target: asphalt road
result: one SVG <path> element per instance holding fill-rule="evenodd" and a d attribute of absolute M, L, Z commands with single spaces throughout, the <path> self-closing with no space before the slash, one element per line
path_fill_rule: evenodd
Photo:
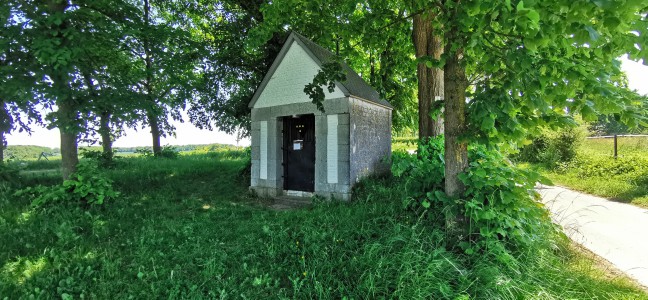
<path fill-rule="evenodd" d="M 627 204 L 613 202 L 606 199 L 585 194 L 554 186 L 540 186 L 536 189 L 541 195 L 546 206 L 552 213 L 552 217 L 555 222 L 563 226 L 565 233 L 573 240 L 598 255 L 604 258 L 644 286 L 648 288 L 648 210 Z"/>

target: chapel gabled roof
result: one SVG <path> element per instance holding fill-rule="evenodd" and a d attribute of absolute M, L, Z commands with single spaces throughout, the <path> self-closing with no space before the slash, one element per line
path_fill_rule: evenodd
<path fill-rule="evenodd" d="M 293 31 L 288 37 L 277 57 L 249 103 L 249 107 L 252 108 L 260 96 L 262 91 L 268 83 L 273 74 L 283 59 L 293 41 L 301 45 L 313 60 L 321 67 L 324 63 L 328 62 L 333 58 L 334 54 L 328 50 L 315 43 L 307 38 Z M 391 109 L 393 106 L 388 102 L 380 97 L 377 91 L 367 83 L 352 69 L 343 61 L 341 66 L 346 73 L 346 81 L 342 82 L 337 82 L 337 84 L 347 97 L 351 96 L 365 100 Z"/>

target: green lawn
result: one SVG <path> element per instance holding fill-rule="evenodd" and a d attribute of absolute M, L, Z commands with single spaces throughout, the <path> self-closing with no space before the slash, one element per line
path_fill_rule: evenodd
<path fill-rule="evenodd" d="M 617 201 L 648 208 L 648 138 L 619 138 L 618 153 L 618 159 L 613 158 L 613 139 L 589 139 L 584 141 L 580 148 L 577 161 L 570 165 L 553 171 L 543 170 L 543 173 L 555 183 L 577 190 L 611 199 Z"/>
<path fill-rule="evenodd" d="M 486 256 L 476 261 L 443 249 L 443 230 L 425 225 L 401 206 L 406 192 L 386 178 L 364 181 L 355 192 L 355 201 L 348 203 L 319 203 L 310 209 L 280 212 L 266 209 L 267 200 L 254 198 L 247 191 L 247 181 L 242 172 L 246 160 L 244 151 L 222 151 L 215 153 L 184 155 L 174 160 L 130 157 L 120 160 L 116 170 L 107 171 L 121 194 L 119 198 L 100 207 L 82 209 L 75 203 L 32 208 L 29 199 L 16 199 L 6 187 L 0 187 L 0 298 L 73 299 L 238 298 L 249 299 L 287 298 L 358 299 L 364 298 L 443 299 L 648 299 L 647 295 L 622 277 L 609 278 L 592 260 L 573 251 L 565 240 L 556 241 L 554 249 L 541 249 L 528 254 L 507 266 L 499 265 Z M 26 174 L 22 184 L 55 183 L 58 177 L 47 174 L 37 177 Z"/>

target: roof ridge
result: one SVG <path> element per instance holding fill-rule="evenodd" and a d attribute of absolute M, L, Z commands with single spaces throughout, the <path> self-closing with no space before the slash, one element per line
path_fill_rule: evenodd
<path fill-rule="evenodd" d="M 347 64 L 345 60 L 341 60 L 341 64 L 346 73 L 346 81 L 337 83 L 348 92 L 349 96 L 354 96 L 389 108 L 393 108 L 392 104 L 381 98 L 377 91 L 369 84 Z M 273 66 L 281 60 L 285 54 L 285 49 L 292 38 L 296 41 L 304 46 L 306 51 L 310 53 L 321 68 L 323 64 L 329 62 L 335 54 L 327 49 L 307 38 L 296 31 L 292 30 L 285 42 L 279 54 L 273 63 Z M 267 78 L 265 78 L 258 88 L 249 105 L 251 108 L 260 94 L 260 92 L 267 83 Z M 272 66 L 266 77 L 274 71 Z"/>

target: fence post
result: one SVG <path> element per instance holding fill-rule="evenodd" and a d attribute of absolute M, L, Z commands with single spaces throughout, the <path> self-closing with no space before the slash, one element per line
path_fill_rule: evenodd
<path fill-rule="evenodd" d="M 617 159 L 618 153 L 618 149 L 617 134 L 614 134 L 614 159 Z"/>

